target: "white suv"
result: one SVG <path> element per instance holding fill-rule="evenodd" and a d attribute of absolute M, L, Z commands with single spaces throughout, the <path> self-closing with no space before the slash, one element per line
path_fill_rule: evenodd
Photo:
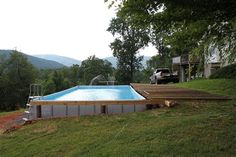
<path fill-rule="evenodd" d="M 150 82 L 151 84 L 166 83 L 172 82 L 176 83 L 179 82 L 178 76 L 176 75 L 172 75 L 169 69 L 167 68 L 159 68 L 154 71 L 152 76 L 150 76 Z"/>

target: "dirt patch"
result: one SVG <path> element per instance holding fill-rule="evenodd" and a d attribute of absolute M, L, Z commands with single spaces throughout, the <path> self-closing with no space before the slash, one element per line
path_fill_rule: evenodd
<path fill-rule="evenodd" d="M 23 113 L 21 112 L 15 112 L 17 113 L 12 113 L 2 116 L 0 116 L 0 130 L 4 130 L 8 125 L 9 124 L 11 123 L 23 115 Z"/>

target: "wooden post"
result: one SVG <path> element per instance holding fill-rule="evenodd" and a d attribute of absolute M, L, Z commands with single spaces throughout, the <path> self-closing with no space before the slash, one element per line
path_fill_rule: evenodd
<path fill-rule="evenodd" d="M 66 117 L 68 117 L 68 105 L 66 105 Z"/>
<path fill-rule="evenodd" d="M 96 105 L 94 105 L 94 114 L 96 114 Z"/>
<path fill-rule="evenodd" d="M 78 105 L 78 116 L 80 116 L 80 105 Z"/>
<path fill-rule="evenodd" d="M 106 114 L 107 112 L 107 106 L 105 105 L 101 105 L 101 112 L 102 114 Z"/>
<path fill-rule="evenodd" d="M 51 116 L 53 119 L 53 113 L 54 115 L 53 110 L 53 105 L 51 105 Z"/>
<path fill-rule="evenodd" d="M 164 103 L 165 106 L 169 107 L 173 107 L 177 105 L 177 102 L 172 100 L 165 100 Z"/>
<path fill-rule="evenodd" d="M 189 55 L 188 62 L 188 81 L 190 81 L 191 77 L 191 60 Z"/>
<path fill-rule="evenodd" d="M 41 118 L 42 116 L 42 112 L 41 105 L 37 105 L 36 108 L 36 116 L 37 118 Z"/>

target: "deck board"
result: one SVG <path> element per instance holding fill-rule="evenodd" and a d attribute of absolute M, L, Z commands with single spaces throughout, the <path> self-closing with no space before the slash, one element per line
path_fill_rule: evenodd
<path fill-rule="evenodd" d="M 135 90 L 146 98 L 150 102 L 155 103 L 155 101 L 158 102 L 165 100 L 190 100 L 188 101 L 197 100 L 216 100 L 214 101 L 221 100 L 230 100 L 230 98 L 229 97 L 213 94 L 207 92 L 196 90 L 189 89 L 185 88 L 177 87 L 173 85 L 166 85 L 146 84 L 142 84 L 132 83 L 131 85 Z"/>

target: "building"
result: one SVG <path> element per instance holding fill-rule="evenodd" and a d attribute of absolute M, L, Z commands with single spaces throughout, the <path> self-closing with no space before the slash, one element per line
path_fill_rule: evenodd
<path fill-rule="evenodd" d="M 197 57 L 193 58 L 192 56 L 192 58 L 187 54 L 172 58 L 172 71 L 174 72 L 178 71 L 177 72 L 179 76 L 179 80 L 180 82 L 184 82 L 193 78 L 199 77 L 199 74 L 197 72 L 197 68 L 200 62 L 200 61 Z M 200 75 L 202 75 L 201 73 Z"/>
<path fill-rule="evenodd" d="M 215 51 L 212 55 L 205 57 L 206 59 L 205 58 L 204 69 L 204 76 L 207 78 L 218 69 L 224 66 L 229 65 L 227 64 L 223 64 L 221 60 L 219 51 Z"/>
<path fill-rule="evenodd" d="M 200 58 L 196 56 L 192 57 L 191 57 L 187 54 L 172 58 L 172 71 L 178 71 L 179 77 L 180 82 L 184 82 L 198 77 L 204 77 L 209 78 L 209 76 L 215 72 L 218 69 L 225 66 L 229 65 L 230 64 L 226 62 L 222 62 L 222 61 L 219 50 L 215 49 L 212 54 L 205 57 L 204 61 L 204 65 L 202 69 L 201 70 L 201 66 L 199 70 Z"/>

